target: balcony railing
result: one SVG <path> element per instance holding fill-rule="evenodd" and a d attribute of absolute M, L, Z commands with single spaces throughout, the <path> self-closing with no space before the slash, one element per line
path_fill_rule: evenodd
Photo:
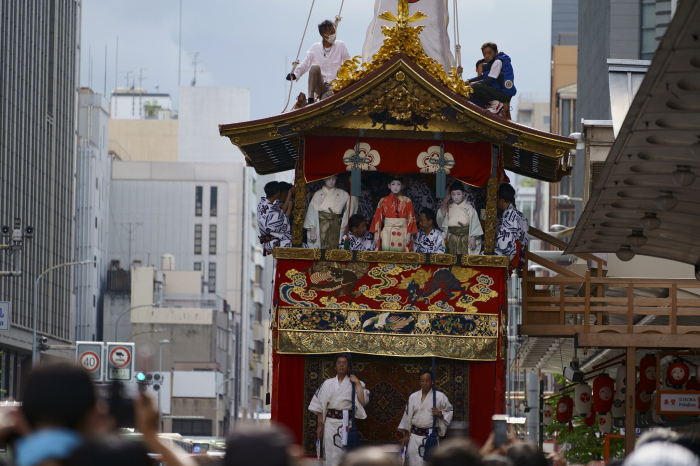
<path fill-rule="evenodd" d="M 700 335 L 700 298 L 679 297 L 679 290 L 688 290 L 691 297 L 693 290 L 700 289 L 700 281 L 693 279 L 620 278 L 593 276 L 589 270 L 583 276 L 528 251 L 525 262 L 533 261 L 559 274 L 553 277 L 535 277 L 533 271 L 522 275 L 522 317 L 519 334 L 535 337 L 574 337 L 578 347 L 598 346 L 607 348 L 620 347 L 652 347 L 663 346 L 673 348 L 697 347 Z M 538 230 L 531 235 L 562 249 L 567 244 Z M 597 271 L 602 271 L 602 259 L 582 253 L 579 257 L 598 261 Z"/>

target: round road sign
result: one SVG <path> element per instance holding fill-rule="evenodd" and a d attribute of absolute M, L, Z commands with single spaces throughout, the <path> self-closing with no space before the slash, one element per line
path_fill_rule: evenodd
<path fill-rule="evenodd" d="M 81 365 L 90 373 L 92 373 L 98 370 L 100 366 L 100 357 L 96 353 L 91 351 L 87 351 L 80 356 L 79 360 Z"/>
<path fill-rule="evenodd" d="M 130 350 L 126 347 L 122 346 L 117 346 L 110 351 L 109 356 L 109 361 L 111 365 L 117 368 L 122 368 L 127 367 L 129 363 L 131 358 Z"/>

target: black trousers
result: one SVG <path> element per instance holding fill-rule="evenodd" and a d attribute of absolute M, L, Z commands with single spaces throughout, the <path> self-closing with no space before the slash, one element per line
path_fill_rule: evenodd
<path fill-rule="evenodd" d="M 491 101 L 495 100 L 504 103 L 510 102 L 512 96 L 509 96 L 503 92 L 490 86 L 482 84 L 477 82 L 477 83 L 470 84 L 474 93 L 470 96 L 470 100 L 485 107 Z M 475 99 L 475 102 L 471 99 Z"/>

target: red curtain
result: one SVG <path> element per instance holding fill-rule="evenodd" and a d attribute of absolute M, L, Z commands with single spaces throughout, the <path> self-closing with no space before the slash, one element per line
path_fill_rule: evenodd
<path fill-rule="evenodd" d="M 491 431 L 491 419 L 494 414 L 498 414 L 501 410 L 497 408 L 502 404 L 502 400 L 497 403 L 499 397 L 498 393 L 494 394 L 494 388 L 497 384 L 496 369 L 497 364 L 494 362 L 469 362 L 469 430 L 470 436 L 473 440 L 482 445 L 485 443 Z"/>
<path fill-rule="evenodd" d="M 491 144 L 487 142 L 474 142 L 394 139 L 386 138 L 359 138 L 360 146 L 360 156 L 366 159 L 359 167 L 364 171 L 375 171 L 396 174 L 436 173 L 438 166 L 433 163 L 439 158 L 441 142 L 444 146 L 444 158 L 452 163 L 446 167 L 449 175 L 473 186 L 480 187 L 486 186 L 492 168 Z M 305 138 L 304 167 L 307 183 L 336 174 L 348 172 L 351 168 L 351 162 L 346 159 L 355 153 L 356 138 L 340 137 L 308 136 Z"/>
<path fill-rule="evenodd" d="M 303 416 L 305 415 L 304 384 L 305 355 L 279 355 L 275 353 L 273 357 L 273 379 L 271 409 L 271 418 L 273 422 L 281 423 L 290 429 L 294 435 L 296 444 L 301 444 L 303 435 Z"/>

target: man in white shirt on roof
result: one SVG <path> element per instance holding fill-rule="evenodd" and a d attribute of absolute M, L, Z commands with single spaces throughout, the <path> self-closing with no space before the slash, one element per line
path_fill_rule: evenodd
<path fill-rule="evenodd" d="M 322 38 L 322 42 L 313 44 L 307 52 L 307 56 L 296 69 L 295 73 L 287 75 L 287 80 L 299 80 L 308 70 L 309 74 L 308 83 L 308 105 L 333 95 L 331 83 L 337 77 L 337 73 L 342 64 L 351 57 L 344 43 L 336 39 L 336 27 L 330 20 L 326 20 L 318 25 L 319 32 Z"/>

